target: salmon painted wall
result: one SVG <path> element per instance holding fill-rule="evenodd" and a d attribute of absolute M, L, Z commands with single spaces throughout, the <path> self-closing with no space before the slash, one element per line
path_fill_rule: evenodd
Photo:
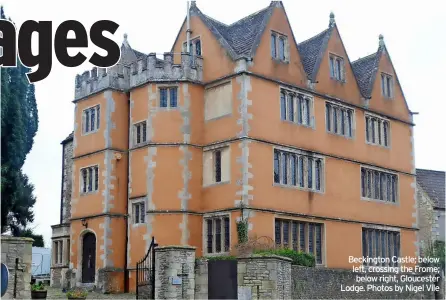
<path fill-rule="evenodd" d="M 348 59 L 347 53 L 342 42 L 338 29 L 335 27 L 328 42 L 327 48 L 320 65 L 316 78 L 317 82 L 315 88 L 317 92 L 335 97 L 356 105 L 362 105 L 360 90 Z M 341 82 L 333 79 L 330 76 L 329 57 L 330 53 L 341 57 L 344 59 L 345 77 L 345 82 Z"/>
<path fill-rule="evenodd" d="M 239 110 L 241 103 L 239 99 L 239 94 L 241 90 L 241 84 L 237 78 L 230 79 L 232 87 L 232 111 L 231 115 L 227 115 L 223 117 L 217 119 L 209 120 L 205 121 L 203 128 L 204 136 L 203 140 L 203 144 L 209 144 L 215 142 L 233 138 L 237 136 L 238 132 L 241 131 L 241 125 L 237 124 L 237 120 L 241 118 Z"/>
<path fill-rule="evenodd" d="M 325 220 L 312 220 L 304 218 L 292 217 L 277 214 L 255 211 L 250 218 L 250 223 L 252 223 L 252 233 L 250 232 L 251 237 L 257 237 L 260 244 L 268 244 L 273 241 L 268 242 L 269 239 L 264 237 L 274 238 L 274 223 L 275 219 L 298 220 L 305 222 L 309 222 L 320 223 L 324 225 L 323 238 L 323 253 L 323 265 L 329 268 L 351 269 L 354 266 L 359 266 L 359 264 L 352 264 L 348 262 L 349 256 L 358 257 L 362 257 L 362 225 L 358 224 Z M 401 242 L 401 256 L 415 256 L 416 248 L 414 242 L 416 240 L 414 231 L 406 230 L 402 229 L 400 238 Z"/>
<path fill-rule="evenodd" d="M 73 183 L 72 190 L 71 213 L 71 217 L 74 218 L 104 213 L 104 204 L 103 206 L 104 197 L 102 193 L 105 189 L 104 180 L 104 171 L 105 167 L 104 163 L 105 157 L 105 152 L 101 152 L 77 159 L 73 161 Z M 99 174 L 98 183 L 98 190 L 96 191 L 85 194 L 81 194 L 81 175 L 80 170 L 86 166 L 98 165 Z"/>
<path fill-rule="evenodd" d="M 148 134 L 153 134 L 151 141 L 159 143 L 175 143 L 184 142 L 183 130 L 182 127 L 186 125 L 186 121 L 182 111 L 185 109 L 185 97 L 189 97 L 189 105 L 188 109 L 190 114 L 190 142 L 194 144 L 200 143 L 202 139 L 203 123 L 204 113 L 203 108 L 204 104 L 203 95 L 203 88 L 197 85 L 185 83 L 179 84 L 148 84 L 131 91 L 131 98 L 132 102 L 131 113 L 131 119 L 132 125 L 141 121 L 148 120 L 150 113 L 151 125 L 149 120 Z M 160 108 L 159 103 L 160 99 L 158 89 L 161 87 L 178 87 L 178 107 L 174 108 Z"/>
<path fill-rule="evenodd" d="M 230 178 L 228 183 L 219 183 L 202 188 L 202 207 L 203 211 L 217 210 L 222 209 L 235 208 L 235 200 L 240 200 L 239 196 L 236 195 L 237 191 L 241 190 L 241 186 L 236 183 L 242 179 L 241 170 L 242 166 L 237 160 L 237 158 L 242 156 L 242 151 L 240 146 L 240 142 L 229 143 L 230 171 Z"/>
<path fill-rule="evenodd" d="M 76 159 L 73 163 L 73 170 L 72 207 L 72 218 L 89 216 L 106 212 L 126 214 L 126 200 L 127 178 L 127 154 L 120 154 L 122 159 L 116 160 L 114 151 L 109 150 L 104 152 L 100 152 Z M 81 193 L 81 177 L 80 170 L 85 167 L 98 165 L 99 172 L 98 185 L 98 190 L 84 194 Z M 109 192 L 105 194 L 106 188 L 107 176 L 110 176 L 109 183 Z M 109 204 L 107 208 L 105 204 L 107 200 Z"/>
<path fill-rule="evenodd" d="M 190 36 L 191 38 L 200 37 L 202 46 L 203 68 L 203 81 L 206 82 L 217 79 L 223 76 L 234 72 L 235 64 L 229 56 L 226 51 L 215 38 L 213 34 L 201 20 L 197 15 L 191 15 L 190 20 L 190 27 L 192 31 Z M 186 42 L 186 24 L 182 25 L 178 38 L 175 42 L 173 48 L 173 53 L 181 53 L 183 43 Z M 174 58 L 174 63 L 180 63 L 180 55 L 176 54 Z"/>
<path fill-rule="evenodd" d="M 252 67 L 250 67 L 250 71 L 257 73 L 300 86 L 305 86 L 307 81 L 305 74 L 292 32 L 291 28 L 286 17 L 285 11 L 282 8 L 276 7 L 273 11 L 268 24 L 263 32 L 260 43 L 255 53 Z M 278 32 L 287 36 L 289 48 L 289 62 L 285 63 L 274 60 L 271 56 L 271 30 Z"/>
<path fill-rule="evenodd" d="M 373 87 L 372 94 L 372 98 L 370 102 L 370 108 L 375 110 L 398 118 L 406 121 L 411 123 L 411 117 L 403 96 L 401 87 L 396 80 L 396 74 L 394 69 L 392 65 L 387 51 L 384 51 L 380 59 L 379 67 Z M 382 96 L 381 85 L 381 72 L 388 73 L 386 74 L 392 75 L 393 81 L 393 89 L 394 95 L 393 99 L 387 99 Z"/>
<path fill-rule="evenodd" d="M 305 149 L 309 149 L 323 153 L 329 154 L 378 165 L 389 168 L 407 172 L 412 172 L 412 151 L 410 127 L 400 122 L 391 121 L 390 143 L 391 149 L 366 144 L 365 133 L 365 122 L 364 111 L 357 108 L 355 110 L 355 126 L 353 139 L 335 135 L 326 131 L 325 114 L 325 100 L 314 96 L 314 111 L 315 129 L 302 126 L 286 121 L 282 121 L 280 117 L 280 88 L 278 84 L 251 77 L 252 90 L 250 96 L 252 103 L 248 110 L 253 114 L 253 119 L 249 121 L 251 129 L 250 136 Z"/>
<path fill-rule="evenodd" d="M 329 217 L 348 219 L 352 220 L 410 227 L 415 223 L 415 218 L 411 215 L 414 211 L 414 201 L 412 184 L 413 176 L 399 174 L 399 204 L 384 203 L 380 201 L 371 201 L 361 200 L 360 165 L 355 163 L 328 157 L 325 157 L 325 164 L 323 172 L 323 192 L 309 192 L 295 188 L 280 186 L 273 183 L 273 146 L 264 143 L 252 142 L 250 146 L 249 163 L 253 165 L 251 170 L 253 177 L 250 181 L 250 185 L 255 186 L 252 192 L 253 198 L 250 204 L 257 208 L 268 208 L 282 211 Z"/>
<path fill-rule="evenodd" d="M 105 267 L 104 262 L 105 253 L 104 250 L 104 229 L 102 225 L 105 221 L 105 217 L 97 217 L 99 218 L 88 219 L 88 228 L 86 229 L 82 224 L 81 220 L 73 220 L 71 223 L 71 228 L 70 261 L 73 265 L 73 268 L 80 270 L 82 261 L 81 261 L 83 238 L 85 233 L 90 232 L 94 233 L 96 238 L 96 253 L 95 257 L 96 261 L 96 277 L 98 274 L 98 270 Z M 124 268 L 125 248 L 125 222 L 123 218 L 110 218 L 110 226 L 111 230 L 108 234 L 114 248 L 106 247 L 113 250 L 108 252 L 108 259 L 109 263 L 108 267 Z M 115 287 L 118 290 L 124 290 L 120 279 L 115 281 L 121 284 Z M 119 278 L 120 274 L 116 274 L 112 275 Z"/>
<path fill-rule="evenodd" d="M 105 92 L 97 94 L 76 103 L 75 114 L 75 128 L 74 132 L 76 144 L 73 150 L 73 156 L 78 156 L 96 151 L 101 150 L 107 147 L 111 147 L 124 150 L 128 148 L 128 103 L 126 95 L 122 93 L 113 91 L 105 91 Z M 100 104 L 100 125 L 98 130 L 92 133 L 82 134 L 82 114 L 85 109 L 96 106 Z"/>

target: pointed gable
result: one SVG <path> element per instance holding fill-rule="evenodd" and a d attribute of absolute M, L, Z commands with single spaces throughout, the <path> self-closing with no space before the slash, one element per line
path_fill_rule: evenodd
<path fill-rule="evenodd" d="M 354 73 L 360 87 L 362 96 L 366 99 L 371 99 L 370 108 L 375 109 L 402 119 L 407 121 L 411 121 L 410 111 L 401 86 L 396 73 L 382 35 L 379 35 L 379 45 L 378 49 L 375 53 L 359 59 L 352 63 Z M 380 73 L 390 74 L 393 78 L 393 85 L 392 89 L 393 93 L 391 100 L 385 99 L 382 93 L 381 80 Z"/>
<path fill-rule="evenodd" d="M 242 19 L 229 25 L 227 25 L 208 16 L 201 12 L 201 11 L 193 1 L 190 10 L 191 16 L 195 15 L 199 17 L 202 21 L 212 33 L 216 39 L 229 54 L 233 60 L 243 57 L 251 57 L 255 51 L 255 46 L 258 42 L 261 34 L 264 30 L 269 18 L 272 13 L 273 5 L 275 1 L 273 1 L 269 6 Z"/>
<path fill-rule="evenodd" d="M 371 97 L 371 93 L 378 68 L 380 54 L 378 52 L 359 59 L 353 62 L 352 65 L 353 71 L 355 75 L 362 94 L 367 99 Z"/>
<path fill-rule="evenodd" d="M 311 38 L 296 45 L 299 52 L 302 62 L 305 71 L 309 79 L 314 82 L 321 62 L 329 41 L 332 32 L 332 28 L 329 28 Z"/>

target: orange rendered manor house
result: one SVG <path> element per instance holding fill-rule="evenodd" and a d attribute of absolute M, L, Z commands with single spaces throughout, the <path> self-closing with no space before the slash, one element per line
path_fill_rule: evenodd
<path fill-rule="evenodd" d="M 60 225 L 53 225 L 53 286 L 62 285 L 67 278 L 75 278 L 76 282 L 104 285 L 106 280 L 113 282 L 117 290 L 135 289 L 135 264 L 147 251 L 153 235 L 159 245 L 187 245 L 196 247 L 196 256 L 218 255 L 230 252 L 237 243 L 236 221 L 241 217 L 241 206 L 249 224 L 249 236 L 270 237 L 276 244 L 315 254 L 317 265 L 333 268 L 351 268 L 349 257 L 415 256 L 418 252 L 412 114 L 407 104 L 382 36 L 376 52 L 353 62 L 349 60 L 332 13 L 327 29 L 303 42 L 295 40 L 282 1 L 274 1 L 267 7 L 230 25 L 226 25 L 207 16 L 192 2 L 189 21 L 185 20 L 171 49 L 162 59 L 133 50 L 124 36 L 120 63 L 109 69 L 94 69 L 76 77 L 74 132 L 62 143 L 64 148 Z"/>

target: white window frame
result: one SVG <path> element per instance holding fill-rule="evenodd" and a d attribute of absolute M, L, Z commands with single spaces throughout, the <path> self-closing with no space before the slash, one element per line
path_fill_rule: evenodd
<path fill-rule="evenodd" d="M 147 215 L 146 211 L 147 211 L 146 203 L 145 199 L 140 199 L 136 200 L 132 200 L 131 203 L 131 209 L 132 221 L 132 225 L 135 226 L 146 224 L 147 220 Z M 139 211 L 140 209 L 139 216 L 139 220 L 136 220 L 135 206 L 136 207 L 138 207 Z M 144 222 L 140 222 L 141 220 L 141 213 L 143 213 L 144 217 Z M 141 212 L 141 205 L 143 205 L 143 209 Z"/>
<path fill-rule="evenodd" d="M 229 142 L 228 144 L 219 145 L 208 147 L 206 147 L 203 151 L 203 161 L 205 158 L 205 153 L 207 152 L 211 152 L 212 154 L 212 179 L 209 184 L 205 184 L 203 179 L 203 187 L 207 187 L 215 185 L 225 184 L 230 182 L 231 178 L 231 150 Z M 220 173 L 221 181 L 219 182 L 216 181 L 216 174 L 215 157 L 215 153 L 220 150 L 221 156 Z M 223 180 L 223 155 L 222 155 L 224 150 L 227 150 L 228 160 L 228 178 L 227 180 Z M 203 166 L 204 168 L 204 164 L 203 162 Z"/>
<path fill-rule="evenodd" d="M 80 190 L 80 194 L 82 195 L 93 194 L 98 192 L 99 191 L 99 187 L 100 181 L 99 183 L 100 173 L 100 169 L 98 164 L 94 164 L 96 165 L 91 165 L 80 168 L 79 172 L 80 174 L 80 185 L 79 183 Z M 87 170 L 87 188 L 85 192 L 83 192 L 84 183 L 83 180 L 83 170 L 88 169 L 86 170 L 90 169 L 91 168 L 93 169 L 92 174 L 93 172 L 92 187 L 92 191 L 88 191 L 88 183 L 89 181 L 88 176 L 89 172 Z M 99 168 L 98 169 L 98 172 L 97 177 L 98 175 L 97 183 L 97 187 L 96 185 L 96 181 L 94 177 L 95 172 L 94 171 L 95 167 Z"/>
<path fill-rule="evenodd" d="M 348 139 L 354 139 L 356 130 L 356 117 L 355 113 L 356 113 L 355 109 L 345 105 L 340 104 L 330 101 L 325 101 L 325 128 L 328 133 L 344 137 Z M 342 119 L 337 115 L 338 120 L 337 121 L 337 126 L 339 133 L 334 131 L 334 117 L 333 108 L 341 110 L 344 115 L 344 134 L 341 132 L 340 127 Z M 347 135 L 348 129 L 348 111 L 351 111 L 351 118 L 352 116 L 351 125 L 351 136 Z M 327 109 L 327 105 L 331 105 L 330 118 L 330 131 L 328 128 Z"/>
<path fill-rule="evenodd" d="M 148 142 L 148 132 L 147 120 L 143 120 L 133 124 L 133 145 L 135 146 L 144 144 Z M 141 134 L 141 140 L 138 144 L 137 137 L 137 130 L 139 126 L 141 126 L 141 130 L 140 128 Z M 145 137 L 144 135 L 144 131 L 143 129 L 145 126 Z M 145 125 L 143 124 L 144 122 L 145 124 Z"/>
<path fill-rule="evenodd" d="M 197 35 L 199 36 L 195 36 L 190 39 L 190 43 L 192 44 L 192 48 L 190 48 L 190 52 L 194 57 L 198 55 L 196 53 L 195 55 L 196 49 L 196 43 L 197 39 L 199 42 L 200 40 L 201 54 L 197 56 L 203 56 L 203 45 L 201 37 L 201 35 Z M 182 46 L 182 52 L 187 53 L 187 41 L 183 41 Z"/>
<path fill-rule="evenodd" d="M 280 86 L 279 91 L 280 121 L 287 122 L 301 126 L 309 128 L 315 129 L 314 103 L 314 97 L 310 95 L 294 90 L 284 87 Z M 282 106 L 282 93 L 286 94 L 285 95 L 285 119 L 282 118 L 283 111 Z M 293 111 L 293 120 L 290 120 L 290 103 L 289 99 L 292 99 Z M 306 113 L 309 108 L 309 120 L 306 120 Z M 308 107 L 306 107 L 305 102 L 306 100 L 310 101 Z M 304 104 L 298 110 L 298 103 Z M 303 99 L 303 101 L 299 102 L 299 98 Z M 299 122 L 300 118 L 302 119 L 302 123 Z"/>
<path fill-rule="evenodd" d="M 290 60 L 289 42 L 288 37 L 286 34 L 273 30 L 271 30 L 270 37 L 270 54 L 273 60 L 275 60 L 281 62 L 288 63 Z M 279 46 L 279 40 L 283 40 L 284 42 L 284 59 L 280 59 Z M 275 35 L 275 57 L 272 56 L 271 49 L 271 37 Z"/>
<path fill-rule="evenodd" d="M 272 173 L 273 181 L 273 186 L 292 188 L 305 191 L 312 191 L 310 192 L 325 194 L 325 157 L 317 154 L 311 154 L 307 152 L 299 150 L 291 149 L 283 147 L 275 146 L 273 149 L 272 165 L 273 165 Z M 303 157 L 303 187 L 300 186 L 300 179 L 299 174 L 300 162 L 296 163 L 295 167 L 296 177 L 296 185 L 292 185 L 291 167 L 292 163 L 289 157 L 287 157 L 287 168 L 288 172 L 287 177 L 287 183 L 282 183 L 283 174 L 282 173 L 282 165 L 281 161 L 283 156 L 282 155 L 283 151 L 284 152 L 295 155 L 299 157 Z M 275 164 L 274 158 L 276 150 L 280 152 L 279 161 L 279 183 L 275 183 L 275 176 L 274 172 L 275 168 L 274 164 Z M 320 176 L 320 190 L 316 190 L 316 159 L 321 161 Z M 308 158 L 313 158 L 312 173 L 312 188 L 308 188 Z"/>
<path fill-rule="evenodd" d="M 157 98 L 158 96 L 158 109 L 161 110 L 172 110 L 179 109 L 179 93 L 180 89 L 178 85 L 158 85 Z M 167 105 L 166 107 L 162 107 L 161 104 L 161 91 L 162 89 L 166 89 L 167 91 Z M 170 91 L 172 88 L 176 88 L 177 92 L 176 106 L 172 107 L 171 104 L 171 95 Z"/>
<path fill-rule="evenodd" d="M 289 231 L 288 244 L 290 249 L 293 249 L 293 245 L 292 222 L 304 224 L 304 234 L 305 238 L 304 245 L 305 249 L 304 252 L 309 253 L 309 224 L 317 225 L 321 225 L 321 235 L 320 239 L 321 243 L 321 262 L 319 263 L 317 262 L 316 251 L 316 230 L 314 230 L 313 234 L 313 244 L 315 257 L 316 261 L 316 265 L 320 266 L 324 266 L 326 262 L 326 240 L 325 223 L 321 222 L 314 221 L 306 219 L 294 219 L 278 217 L 273 218 L 274 245 L 277 245 L 276 236 L 276 221 L 281 221 L 280 233 L 281 239 L 281 247 L 285 246 L 284 242 L 283 244 L 284 238 L 283 222 L 290 222 Z M 300 251 L 300 226 L 297 229 L 297 250 Z"/>
<path fill-rule="evenodd" d="M 96 104 L 94 105 L 83 109 L 81 119 L 82 117 L 82 127 L 81 125 L 82 131 L 82 135 L 87 135 L 95 133 L 100 129 L 100 119 L 101 121 L 100 115 L 102 110 L 101 109 L 100 104 Z M 94 110 L 95 112 L 95 128 L 91 130 L 91 111 Z M 88 121 L 89 127 L 89 131 L 86 131 L 86 112 L 89 111 L 89 116 Z M 98 116 L 98 110 L 99 112 L 99 119 Z"/>
<path fill-rule="evenodd" d="M 360 199 L 366 201 L 371 201 L 391 205 L 395 205 L 399 206 L 400 202 L 400 179 L 398 173 L 387 170 L 380 168 L 375 167 L 366 165 L 360 165 L 359 171 L 360 185 Z M 362 192 L 363 190 L 363 186 L 362 171 L 363 169 L 375 172 L 375 171 L 380 173 L 379 177 L 380 179 L 382 174 L 394 176 L 396 177 L 396 198 L 394 202 L 387 199 L 387 183 L 384 188 L 386 195 L 382 200 L 378 198 L 374 197 L 375 187 L 373 177 L 370 180 L 370 185 L 371 189 L 370 193 L 370 197 L 367 196 L 369 194 L 366 189 L 365 192 L 366 196 L 364 196 Z M 381 184 L 381 178 L 379 182 L 379 191 L 383 191 L 383 187 Z M 365 180 L 367 185 L 368 183 L 367 178 L 366 176 Z"/>
<path fill-rule="evenodd" d="M 345 82 L 345 61 L 343 57 L 339 55 L 337 55 L 333 53 L 329 53 L 329 64 L 330 78 L 337 81 L 341 82 Z M 339 61 L 340 61 L 339 67 L 340 65 L 341 69 L 339 72 L 337 61 L 338 62 Z M 337 78 L 340 73 L 341 78 Z M 332 64 L 332 60 L 333 62 L 333 67 Z"/>
<path fill-rule="evenodd" d="M 381 72 L 381 93 L 384 98 L 389 99 L 393 99 L 394 97 L 394 83 L 393 76 L 390 74 L 383 72 Z M 390 85 L 389 83 L 390 90 L 388 90 L 388 88 L 387 83 L 389 79 L 390 81 Z"/>
<path fill-rule="evenodd" d="M 205 214 L 203 217 L 203 231 L 202 229 L 203 237 L 203 254 L 206 256 L 222 256 L 229 254 L 231 250 L 231 228 L 232 224 L 231 213 L 223 212 L 219 213 Z M 213 227 L 213 240 L 212 244 L 213 252 L 209 254 L 207 247 L 207 240 L 208 236 L 207 227 L 207 220 L 212 219 L 215 225 L 215 219 L 221 219 L 221 224 L 222 228 L 221 233 L 221 252 L 216 252 L 216 228 L 214 224 Z M 229 242 L 228 249 L 229 250 L 225 251 L 225 239 L 224 222 L 224 218 L 229 218 Z"/>
<path fill-rule="evenodd" d="M 377 146 L 381 146 L 381 147 L 391 149 L 391 123 L 389 119 L 370 113 L 366 112 L 364 114 L 365 133 L 364 131 L 365 136 L 365 140 L 366 144 Z M 384 132 L 385 124 L 387 124 L 387 145 L 385 145 L 385 136 Z M 375 142 L 373 142 L 373 132 L 375 132 L 375 137 L 374 135 Z M 374 124 L 371 119 L 375 119 L 376 121 Z M 366 122 L 369 118 L 371 122 Z M 370 135 L 370 140 L 368 139 Z M 381 143 L 379 142 L 381 139 Z M 374 131 L 373 129 L 374 126 Z"/>

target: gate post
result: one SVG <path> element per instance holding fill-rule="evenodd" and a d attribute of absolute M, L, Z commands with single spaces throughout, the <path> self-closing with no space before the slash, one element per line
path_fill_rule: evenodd
<path fill-rule="evenodd" d="M 163 246 L 156 248 L 156 253 L 155 270 L 156 274 L 155 279 L 155 299 L 195 299 L 195 247 L 185 246 Z"/>

